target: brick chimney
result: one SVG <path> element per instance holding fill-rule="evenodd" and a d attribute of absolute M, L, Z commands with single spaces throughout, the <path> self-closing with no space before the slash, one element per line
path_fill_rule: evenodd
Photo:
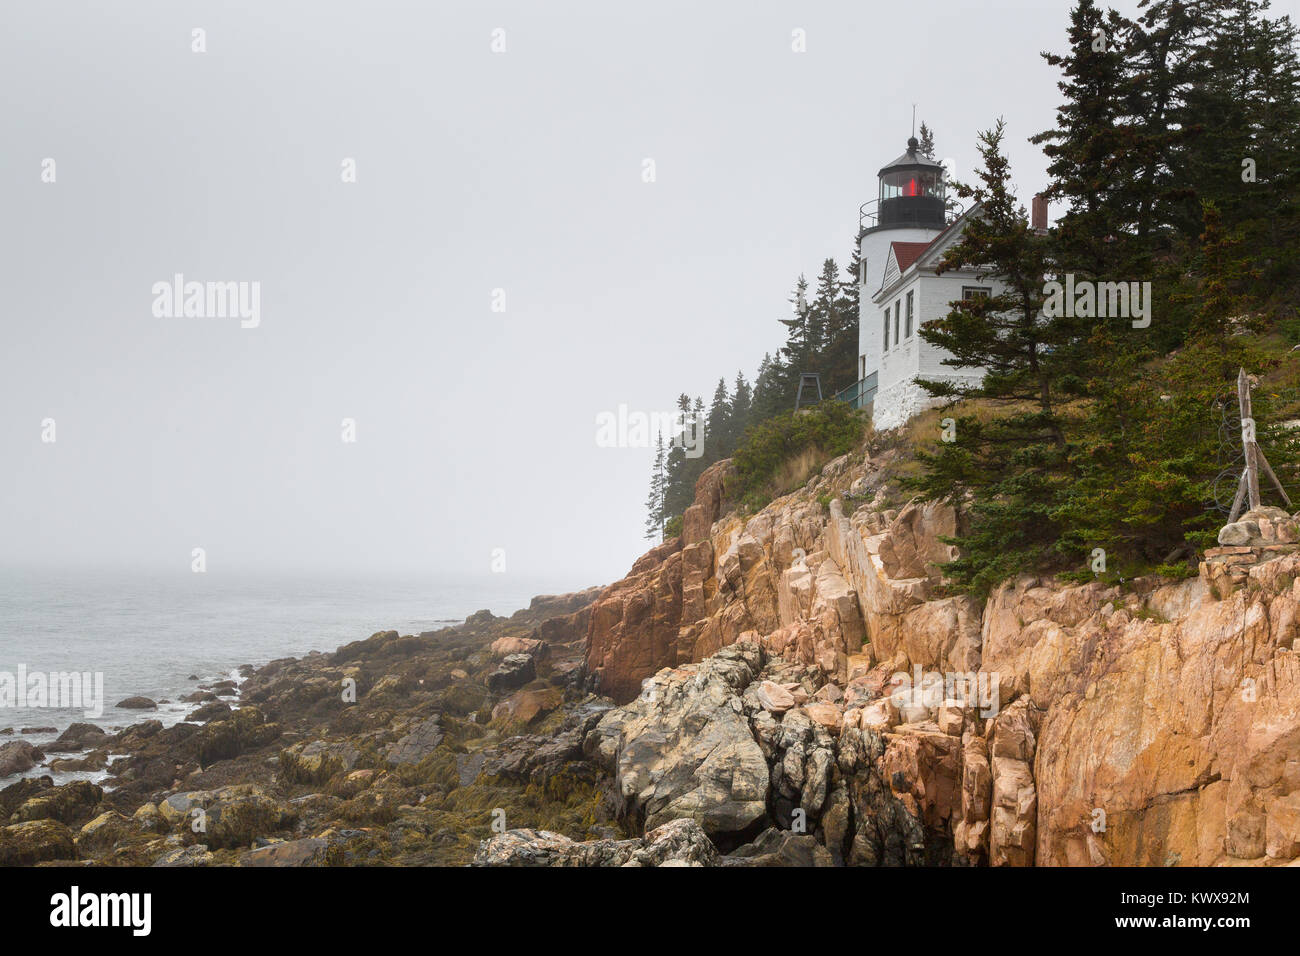
<path fill-rule="evenodd" d="M 1035 195 L 1032 200 L 1031 227 L 1036 234 L 1043 235 L 1047 234 L 1048 220 L 1048 203 L 1046 198 L 1040 195 Z"/>

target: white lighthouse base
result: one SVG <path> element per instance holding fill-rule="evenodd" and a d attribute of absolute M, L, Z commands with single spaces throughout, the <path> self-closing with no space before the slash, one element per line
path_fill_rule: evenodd
<path fill-rule="evenodd" d="M 943 404 L 943 400 L 934 398 L 912 379 L 908 379 L 879 390 L 873 400 L 872 422 L 875 429 L 879 431 L 900 427 L 919 412 Z M 930 380 L 951 382 L 955 384 L 971 386 L 977 385 L 982 381 L 983 375 L 950 375 L 927 376 Z"/>

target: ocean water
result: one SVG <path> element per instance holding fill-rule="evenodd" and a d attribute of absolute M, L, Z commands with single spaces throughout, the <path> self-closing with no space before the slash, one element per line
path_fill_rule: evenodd
<path fill-rule="evenodd" d="M 0 743 L 23 738 L 39 746 L 79 720 L 113 730 L 151 717 L 174 724 L 194 707 L 177 701 L 196 689 L 195 674 L 204 682 L 232 677 L 242 664 L 260 665 L 276 658 L 328 650 L 386 629 L 415 634 L 457 623 L 483 607 L 503 616 L 527 606 L 533 595 L 578 590 L 588 583 L 524 579 L 507 574 L 463 578 L 318 575 L 263 575 L 239 577 L 185 572 L 166 574 L 120 571 L 0 570 L 0 675 L 70 672 L 103 674 L 103 713 L 95 718 L 78 707 L 0 705 L 0 729 L 13 728 L 13 735 L 0 735 Z M 135 695 L 170 701 L 157 711 L 117 709 L 116 702 Z M 53 727 L 55 732 L 20 734 L 22 728 Z M 95 779 L 102 775 L 70 774 L 63 779 Z"/>

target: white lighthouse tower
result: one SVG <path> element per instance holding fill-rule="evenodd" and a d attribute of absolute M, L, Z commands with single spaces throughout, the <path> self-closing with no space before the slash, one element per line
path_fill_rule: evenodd
<path fill-rule="evenodd" d="M 876 387 L 876 372 L 881 366 L 883 342 L 878 322 L 872 321 L 877 310 L 873 297 L 881 288 L 887 262 L 895 243 L 905 244 L 899 248 L 917 252 L 942 232 L 948 223 L 944 170 L 940 163 L 920 152 L 918 140 L 913 137 L 908 140 L 906 152 L 879 170 L 879 196 L 861 206 L 859 240 L 861 261 L 859 278 L 859 381 L 848 398 L 856 407 L 862 407 L 872 400 Z"/>

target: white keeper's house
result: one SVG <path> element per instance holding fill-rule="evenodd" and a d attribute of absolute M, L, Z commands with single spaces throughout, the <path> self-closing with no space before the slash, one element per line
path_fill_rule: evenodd
<path fill-rule="evenodd" d="M 970 217 L 978 213 L 978 205 L 963 213 L 947 197 L 943 165 L 921 152 L 916 138 L 910 138 L 906 152 L 879 171 L 879 197 L 862 205 L 860 214 L 859 381 L 835 396 L 860 408 L 871 407 L 874 426 L 879 429 L 898 427 L 919 411 L 938 403 L 915 382 L 916 377 L 976 384 L 983 378 L 984 370 L 944 365 L 949 353 L 922 340 L 917 332 L 924 323 L 948 315 L 954 300 L 992 294 L 1002 288 L 997 279 L 974 268 L 953 269 L 938 275 L 935 270 L 947 250 L 959 240 Z M 1046 206 L 1035 199 L 1033 226 L 1046 225 Z"/>

